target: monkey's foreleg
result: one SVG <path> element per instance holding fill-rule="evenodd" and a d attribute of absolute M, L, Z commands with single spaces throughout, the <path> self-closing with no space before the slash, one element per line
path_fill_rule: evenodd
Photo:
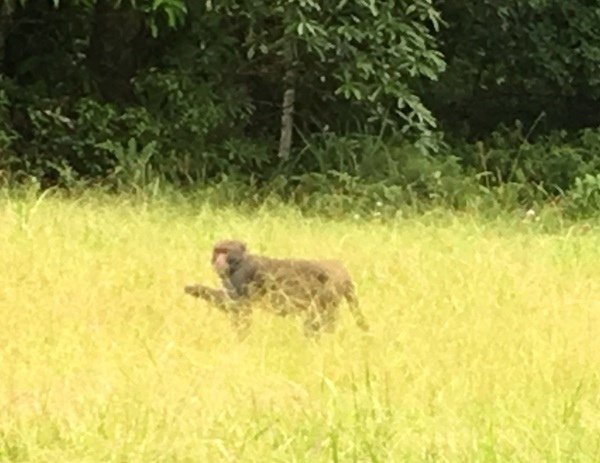
<path fill-rule="evenodd" d="M 232 325 L 237 334 L 239 340 L 245 339 L 249 334 L 252 321 L 252 311 L 250 306 L 247 301 L 237 301 L 236 305 L 231 307 L 231 317 Z"/>
<path fill-rule="evenodd" d="M 227 293 L 224 289 L 217 289 L 198 284 L 184 286 L 184 292 L 190 295 L 204 300 L 216 306 L 221 311 L 229 313 L 231 310 L 230 306 L 232 301 L 230 299 Z"/>

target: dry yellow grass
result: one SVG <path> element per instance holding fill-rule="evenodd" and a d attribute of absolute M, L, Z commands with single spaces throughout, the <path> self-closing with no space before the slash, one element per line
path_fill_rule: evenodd
<path fill-rule="evenodd" d="M 595 462 L 600 460 L 600 234 L 565 228 L 550 235 L 535 224 L 488 222 L 472 218 L 413 219 L 385 225 L 306 219 L 283 207 L 248 217 L 229 210 L 216 217 L 209 207 L 194 209 L 165 201 L 147 205 L 116 199 L 32 199 L 0 200 L 0 462 L 207 462 L 436 461 Z M 316 344 L 303 338 L 300 321 L 257 313 L 249 339 L 239 344 L 222 314 L 183 294 L 183 285 L 194 280 L 217 284 L 208 262 L 211 243 L 222 235 L 245 238 L 254 251 L 277 256 L 324 256 L 343 259 L 356 279 L 364 310 L 372 326 L 372 336 L 364 336 L 345 309 L 337 332 Z"/>

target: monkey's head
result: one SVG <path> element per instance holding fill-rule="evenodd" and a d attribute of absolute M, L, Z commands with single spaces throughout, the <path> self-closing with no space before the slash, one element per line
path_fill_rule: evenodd
<path fill-rule="evenodd" d="M 223 240 L 216 243 L 213 248 L 212 261 L 212 265 L 219 276 L 225 277 L 231 274 L 240 264 L 246 256 L 247 249 L 244 242 L 237 240 Z"/>

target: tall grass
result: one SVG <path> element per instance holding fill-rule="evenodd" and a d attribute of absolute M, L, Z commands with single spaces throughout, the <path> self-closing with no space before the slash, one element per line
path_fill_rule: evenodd
<path fill-rule="evenodd" d="M 387 223 L 309 219 L 286 207 L 259 210 L 255 215 L 161 200 L 146 202 L 116 197 L 86 196 L 76 199 L 5 196 L 0 202 L 0 452 L 1 462 L 167 462 L 484 461 L 600 461 L 600 234 L 575 225 L 544 230 L 544 224 L 441 214 Z M 337 331 L 317 343 L 303 338 L 300 321 L 256 312 L 250 337 L 239 343 L 221 313 L 182 293 L 183 284 L 195 281 L 217 284 L 208 262 L 211 243 L 224 235 L 244 238 L 254 251 L 279 256 L 324 256 L 343 259 L 357 281 L 363 308 L 371 324 L 371 335 L 363 335 L 345 309 Z"/>

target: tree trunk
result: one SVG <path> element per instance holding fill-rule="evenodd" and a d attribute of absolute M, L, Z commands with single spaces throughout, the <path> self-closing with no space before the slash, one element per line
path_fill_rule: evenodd
<path fill-rule="evenodd" d="M 295 72 L 289 68 L 285 75 L 284 80 L 285 88 L 283 98 L 281 124 L 281 130 L 278 157 L 284 160 L 289 160 L 292 143 L 293 125 L 293 116 L 295 100 Z"/>
<path fill-rule="evenodd" d="M 2 0 L 2 5 L 0 8 L 0 74 L 4 74 L 5 70 L 5 46 L 11 23 L 13 10 L 14 6 L 10 0 Z"/>
<path fill-rule="evenodd" d="M 286 71 L 283 78 L 284 90 L 282 106 L 281 130 L 278 157 L 283 160 L 289 160 L 292 144 L 293 126 L 293 117 L 295 101 L 295 80 L 294 57 L 294 46 L 292 38 L 288 37 L 284 49 L 284 63 Z M 286 13 L 291 16 L 291 10 Z"/>

